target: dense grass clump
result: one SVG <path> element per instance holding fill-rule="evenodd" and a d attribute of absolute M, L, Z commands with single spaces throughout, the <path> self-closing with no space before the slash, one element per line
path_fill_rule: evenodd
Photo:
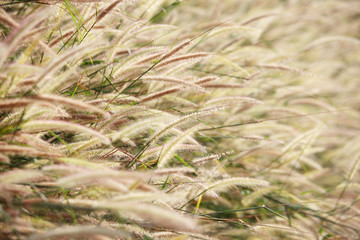
<path fill-rule="evenodd" d="M 360 129 L 359 95 L 360 57 L 360 5 L 358 1 L 255 0 L 248 1 L 110 0 L 63 0 L 15 1 L 0 1 L 0 239 L 360 239 L 359 197 Z"/>

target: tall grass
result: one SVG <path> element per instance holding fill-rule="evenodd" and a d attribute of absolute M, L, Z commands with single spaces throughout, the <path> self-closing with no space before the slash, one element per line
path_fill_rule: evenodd
<path fill-rule="evenodd" d="M 217 1 L 213 0 L 185 1 L 171 0 L 149 1 L 85 1 L 68 0 L 12 1 L 0 2 L 0 221 L 0 239 L 358 239 L 360 226 L 358 197 L 359 187 L 360 118 L 358 93 L 360 68 L 360 4 L 355 1 L 277 1 Z"/>

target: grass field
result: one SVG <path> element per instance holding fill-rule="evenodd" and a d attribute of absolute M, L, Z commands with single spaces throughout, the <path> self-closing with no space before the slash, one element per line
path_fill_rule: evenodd
<path fill-rule="evenodd" d="M 247 0 L 240 1 L 191 0 L 0 0 L 0 239 L 155 239 L 225 239 L 306 239 L 331 240 L 360 239 L 359 171 L 360 161 L 360 2 L 349 0 Z"/>

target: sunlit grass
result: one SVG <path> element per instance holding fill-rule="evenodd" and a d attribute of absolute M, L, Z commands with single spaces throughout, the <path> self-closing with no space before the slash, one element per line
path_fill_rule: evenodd
<path fill-rule="evenodd" d="M 185 1 L 171 0 L 149 1 L 47 0 L 31 1 L 1 1 L 0 6 L 0 217 L 1 239 L 360 239 L 359 202 L 359 114 L 360 34 L 360 4 L 355 1 L 277 1 L 217 1 L 213 0 Z"/>

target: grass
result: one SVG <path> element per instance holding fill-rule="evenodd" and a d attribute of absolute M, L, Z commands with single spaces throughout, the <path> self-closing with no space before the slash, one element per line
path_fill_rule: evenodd
<path fill-rule="evenodd" d="M 355 1 L 279 1 L 217 1 L 213 0 L 185 1 L 171 0 L 149 1 L 106 1 L 70 0 L 12 1 L 0 2 L 0 239 L 322 239 L 360 239 L 359 196 L 359 125 L 360 120 L 358 88 L 360 45 L 360 5 Z"/>

